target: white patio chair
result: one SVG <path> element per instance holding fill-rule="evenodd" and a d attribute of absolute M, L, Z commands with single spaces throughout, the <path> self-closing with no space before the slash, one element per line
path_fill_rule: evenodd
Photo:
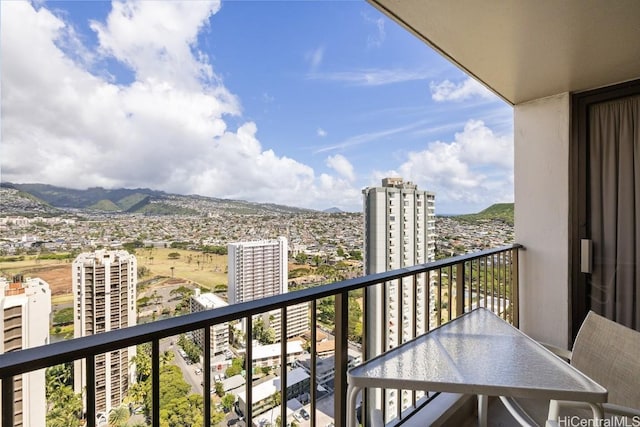
<path fill-rule="evenodd" d="M 602 405 L 605 416 L 640 417 L 640 333 L 590 311 L 581 326 L 571 352 L 547 345 L 545 346 L 561 357 L 568 359 L 572 366 L 579 370 L 609 391 L 607 402 Z M 552 401 L 549 407 L 548 420 L 558 420 L 560 409 L 564 407 L 590 407 L 577 402 Z M 597 417 L 597 408 L 591 408 Z"/>
<path fill-rule="evenodd" d="M 560 357 L 568 360 L 570 364 L 588 376 L 608 390 L 608 402 L 602 405 L 605 418 L 612 416 L 628 417 L 629 424 L 614 424 L 618 425 L 632 425 L 633 417 L 640 417 L 640 333 L 603 317 L 590 310 L 582 325 L 574 342 L 573 350 L 569 351 L 545 344 L 544 345 Z M 561 410 L 568 408 L 584 408 L 592 410 L 594 418 L 599 418 L 599 408 L 581 402 L 551 401 L 546 420 L 559 420 Z M 544 425 L 540 417 L 532 413 L 534 407 L 540 408 L 540 403 L 513 401 L 502 399 L 505 406 L 517 419 L 522 416 L 522 411 L 528 414 L 535 424 Z M 583 411 L 579 416 L 587 418 L 592 414 Z"/>
<path fill-rule="evenodd" d="M 640 333 L 590 311 L 582 324 L 577 336 L 571 354 L 566 354 L 572 365 L 608 390 L 608 402 L 603 405 L 604 413 L 625 416 L 640 416 Z M 574 404 L 558 401 L 558 405 L 551 405 L 549 419 L 557 419 L 557 408 Z"/>

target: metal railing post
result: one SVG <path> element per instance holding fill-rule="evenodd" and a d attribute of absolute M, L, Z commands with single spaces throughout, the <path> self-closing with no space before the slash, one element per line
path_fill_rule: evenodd
<path fill-rule="evenodd" d="M 91 355 L 87 357 L 85 362 L 86 366 L 86 382 L 87 380 L 86 389 L 86 411 L 87 427 L 95 427 L 96 423 L 96 386 L 95 371 L 96 355 Z"/>
<path fill-rule="evenodd" d="M 288 362 L 287 341 L 287 307 L 283 307 L 281 310 L 281 337 L 280 335 L 281 343 L 281 355 L 282 359 L 280 373 L 281 380 L 280 395 L 280 405 L 281 425 L 286 425 L 287 413 L 287 399 L 288 401 L 287 392 L 288 383 L 287 366 Z"/>
<path fill-rule="evenodd" d="M 464 300 L 465 284 L 465 268 L 464 262 L 461 262 L 456 265 L 456 286 L 455 293 L 456 291 L 455 302 L 455 317 L 459 316 L 465 312 Z"/>
<path fill-rule="evenodd" d="M 519 328 L 519 250 L 520 249 L 516 248 L 511 249 L 512 255 L 512 269 L 513 273 L 511 286 L 512 286 L 513 301 L 512 302 L 512 322 L 515 327 Z"/>
<path fill-rule="evenodd" d="M 14 376 L 6 377 L 2 380 L 2 427 L 14 427 Z"/>
<path fill-rule="evenodd" d="M 203 372 L 204 382 L 203 392 L 204 414 L 204 427 L 210 427 L 211 423 L 211 350 L 211 326 L 209 326 L 204 328 L 204 349 Z"/>
<path fill-rule="evenodd" d="M 334 383 L 335 387 L 334 402 L 334 417 L 336 426 L 346 426 L 347 383 L 348 355 L 348 343 L 347 339 L 348 333 L 348 292 L 342 292 L 335 295 L 335 342 L 335 378 Z"/>
<path fill-rule="evenodd" d="M 152 368 L 152 427 L 160 427 L 160 402 L 159 404 L 160 396 L 160 364 L 159 339 L 154 339 L 152 342 L 152 354 L 151 358 Z"/>
<path fill-rule="evenodd" d="M 310 359 L 310 381 L 311 423 L 311 427 L 316 427 L 316 400 L 317 378 L 317 334 L 317 302 L 315 299 L 311 301 L 311 336 Z"/>

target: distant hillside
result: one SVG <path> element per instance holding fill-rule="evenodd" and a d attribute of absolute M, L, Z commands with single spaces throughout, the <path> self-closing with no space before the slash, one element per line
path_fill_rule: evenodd
<path fill-rule="evenodd" d="M 56 215 L 60 213 L 59 210 L 51 206 L 44 201 L 33 195 L 13 188 L 6 188 L 0 185 L 0 212 L 4 215 L 41 216 Z"/>
<path fill-rule="evenodd" d="M 258 215 L 271 214 L 286 214 L 306 212 L 310 210 L 267 203 L 256 203 L 239 200 L 229 200 L 193 195 L 177 195 L 149 189 L 107 189 L 96 187 L 85 190 L 70 189 L 43 184 L 26 184 L 0 183 L 0 187 L 7 195 L 2 202 L 2 212 L 23 213 L 23 214 L 34 213 L 34 205 L 38 207 L 35 211 L 55 211 L 59 209 L 74 209 L 104 212 L 140 213 L 150 215 L 202 215 L 234 212 L 238 214 Z"/>
<path fill-rule="evenodd" d="M 500 220 L 512 225 L 514 224 L 514 203 L 499 203 L 491 206 L 478 213 L 455 216 L 456 219 L 463 221 L 494 220 Z"/>
<path fill-rule="evenodd" d="M 323 212 L 328 213 L 340 213 L 344 212 L 340 209 L 336 207 L 333 207 L 323 210 Z"/>

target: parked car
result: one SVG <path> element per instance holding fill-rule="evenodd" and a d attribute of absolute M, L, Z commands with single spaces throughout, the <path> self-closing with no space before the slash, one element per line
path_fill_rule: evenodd
<path fill-rule="evenodd" d="M 308 413 L 303 407 L 301 410 L 300 408 L 300 413 L 304 420 L 309 420 L 310 418 L 309 414 Z"/>

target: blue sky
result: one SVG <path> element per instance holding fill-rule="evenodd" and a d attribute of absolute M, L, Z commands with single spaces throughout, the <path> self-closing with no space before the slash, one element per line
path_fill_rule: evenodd
<path fill-rule="evenodd" d="M 412 35 L 364 1 L 120 1 L 75 1 L 1 2 L 2 104 L 1 179 L 13 182 L 39 182 L 70 187 L 145 187 L 179 193 L 277 203 L 319 209 L 335 206 L 351 211 L 361 211 L 361 188 L 380 184 L 382 176 L 400 176 L 436 193 L 437 214 L 475 212 L 497 202 L 513 201 L 513 144 L 512 109 Z"/>

